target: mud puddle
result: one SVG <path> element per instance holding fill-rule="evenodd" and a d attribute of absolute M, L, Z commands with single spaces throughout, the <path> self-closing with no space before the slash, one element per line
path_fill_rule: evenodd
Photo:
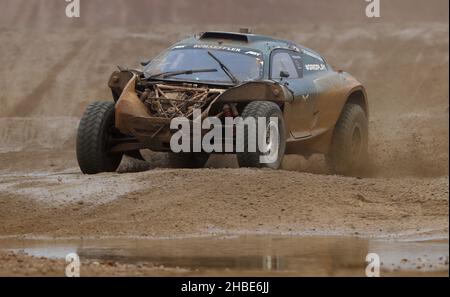
<path fill-rule="evenodd" d="M 238 237 L 209 237 L 174 239 L 122 239 L 114 238 L 67 240 L 0 239 L 0 249 L 40 257 L 62 259 L 69 253 L 77 253 L 82 261 L 113 261 L 117 263 L 139 265 L 145 263 L 158 267 L 182 269 L 197 274 L 205 273 L 219 275 L 245 275 L 254 273 L 270 275 L 319 276 L 365 276 L 366 259 L 367 253 L 377 253 L 380 258 L 382 274 L 389 275 L 448 275 L 448 263 L 449 247 L 448 240 L 409 242 L 370 240 L 348 237 L 299 237 L 277 236 L 240 236 Z"/>

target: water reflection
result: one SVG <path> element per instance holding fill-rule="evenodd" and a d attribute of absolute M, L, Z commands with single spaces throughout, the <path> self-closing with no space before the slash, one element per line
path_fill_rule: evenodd
<path fill-rule="evenodd" d="M 419 257 L 428 263 L 436 263 L 438 258 L 447 257 L 448 264 L 448 241 L 430 242 L 408 242 L 372 241 L 358 238 L 336 237 L 302 237 L 280 236 L 243 236 L 224 238 L 215 237 L 178 239 L 110 239 L 84 240 L 56 240 L 50 241 L 28 240 L 0 240 L 0 248 L 21 251 L 36 256 L 64 258 L 67 253 L 77 252 L 82 260 L 114 261 L 124 263 L 151 263 L 158 266 L 186 268 L 195 271 L 237 271 L 278 273 L 279 272 L 302 276 L 329 275 L 349 275 L 364 276 L 366 255 L 370 252 L 378 253 L 383 261 L 384 269 L 392 271 L 410 269 L 414 270 Z M 437 269 L 439 265 L 431 266 L 422 269 Z M 448 270 L 448 265 L 440 268 Z"/>

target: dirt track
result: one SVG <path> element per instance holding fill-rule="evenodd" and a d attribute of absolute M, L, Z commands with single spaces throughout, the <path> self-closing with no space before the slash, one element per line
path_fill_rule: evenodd
<path fill-rule="evenodd" d="M 105 9 L 98 19 L 91 13 L 100 9 L 102 1 L 86 1 L 80 21 L 68 21 L 63 15 L 62 1 L 54 2 L 56 8 L 47 10 L 50 1 L 16 1 L 0 0 L 0 90 L 0 237 L 13 235 L 70 237 L 89 236 L 181 236 L 229 233 L 316 234 L 333 234 L 404 238 L 448 238 L 449 76 L 448 1 L 427 1 L 426 7 L 419 1 L 391 1 L 384 6 L 385 17 L 375 21 L 367 20 L 362 14 L 360 1 L 303 2 L 296 7 L 305 18 L 285 13 L 289 5 L 285 3 L 275 9 L 270 1 L 261 5 L 249 0 L 247 11 L 251 11 L 248 20 L 224 3 L 211 7 L 224 12 L 218 20 L 185 5 L 185 14 L 171 1 L 156 1 L 148 14 L 133 14 L 144 1 L 134 1 L 136 6 L 128 7 L 115 0 L 123 9 Z M 137 66 L 139 58 L 151 57 L 172 43 L 193 33 L 208 29 L 236 30 L 239 24 L 250 25 L 255 32 L 292 40 L 312 48 L 323 54 L 334 67 L 352 73 L 366 85 L 370 101 L 370 143 L 371 161 L 367 164 L 368 176 L 363 178 L 328 176 L 321 156 L 314 156 L 309 160 L 290 156 L 285 159 L 282 171 L 236 169 L 233 157 L 215 157 L 205 170 L 153 169 L 165 166 L 164 155 L 147 154 L 150 163 L 131 163 L 127 160 L 121 165 L 121 174 L 82 175 L 77 168 L 73 148 L 78 119 L 89 102 L 111 98 L 105 82 L 115 65 Z M 263 23 L 257 13 L 272 9 L 272 19 Z M 154 11 L 157 7 L 172 12 L 163 19 Z M 252 11 L 252 3 L 259 8 Z"/>
<path fill-rule="evenodd" d="M 428 238 L 445 237 L 448 232 L 448 177 L 432 178 L 399 178 L 385 179 L 375 178 L 361 179 L 293 172 L 243 169 L 170 170 L 164 169 L 138 173 L 116 174 L 103 174 L 90 177 L 70 172 L 54 174 L 4 175 L 0 184 L 2 225 L 0 231 L 2 235 L 28 234 L 64 237 L 93 236 L 138 236 L 161 237 L 259 233 L 303 235 L 357 235 L 373 237 Z"/>

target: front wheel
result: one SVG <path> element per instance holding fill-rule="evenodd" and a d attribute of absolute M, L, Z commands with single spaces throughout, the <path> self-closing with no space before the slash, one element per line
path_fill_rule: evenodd
<path fill-rule="evenodd" d="M 113 102 L 94 102 L 88 106 L 81 119 L 78 130 L 76 146 L 76 153 L 79 166 L 82 172 L 86 174 L 95 174 L 103 172 L 114 172 L 118 167 L 122 159 L 123 153 L 109 153 L 115 137 L 123 137 L 115 127 L 115 107 Z"/>
<path fill-rule="evenodd" d="M 346 104 L 336 125 L 333 135 L 330 151 L 326 158 L 329 167 L 332 172 L 336 174 L 348 175 L 352 175 L 360 173 L 364 164 L 368 161 L 368 121 L 365 113 L 361 106 L 354 104 Z"/>
<path fill-rule="evenodd" d="M 247 105 L 241 115 L 244 121 L 249 118 L 253 118 L 256 124 L 254 133 L 250 133 L 247 125 L 244 134 L 244 152 L 238 152 L 237 157 L 238 163 L 240 167 L 250 167 L 280 169 L 284 155 L 286 146 L 285 133 L 285 126 L 282 112 L 279 106 L 273 102 L 265 101 L 254 101 Z M 260 135 L 259 130 L 261 124 L 266 125 L 265 135 Z M 260 143 L 264 143 L 264 148 L 260 148 Z"/>

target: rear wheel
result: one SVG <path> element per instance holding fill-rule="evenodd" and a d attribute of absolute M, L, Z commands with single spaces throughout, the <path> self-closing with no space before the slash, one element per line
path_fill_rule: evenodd
<path fill-rule="evenodd" d="M 330 169 L 333 173 L 345 175 L 352 175 L 360 173 L 364 164 L 368 161 L 368 123 L 366 115 L 361 106 L 354 104 L 346 104 L 337 123 L 333 134 L 333 138 L 329 154 L 327 156 L 327 162 Z"/>
<path fill-rule="evenodd" d="M 247 105 L 241 115 L 244 120 L 247 118 L 254 118 L 256 123 L 256 135 L 250 135 L 248 128 L 246 126 L 244 137 L 244 152 L 237 152 L 237 159 L 240 167 L 251 167 L 279 169 L 283 159 L 286 146 L 285 135 L 285 128 L 283 115 L 278 105 L 272 102 L 266 101 L 254 101 Z M 259 123 L 258 118 L 265 118 L 266 131 L 266 135 L 259 135 Z M 260 137 L 265 139 L 267 147 L 267 151 L 261 151 L 258 144 L 258 140 Z M 250 147 L 255 147 L 257 151 L 253 152 L 248 151 Z"/>
<path fill-rule="evenodd" d="M 94 174 L 104 172 L 114 172 L 118 167 L 122 159 L 123 153 L 108 153 L 113 144 L 115 138 L 119 138 L 124 136 L 115 128 L 115 110 L 113 102 L 94 102 L 88 106 L 81 119 L 78 130 L 76 148 L 77 159 L 81 171 L 86 174 Z"/>

